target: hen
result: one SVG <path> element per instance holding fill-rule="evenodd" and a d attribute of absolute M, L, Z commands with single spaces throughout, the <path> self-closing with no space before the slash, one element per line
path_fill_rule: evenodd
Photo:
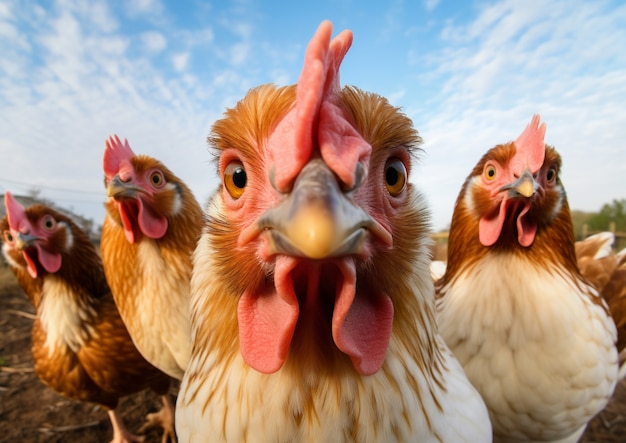
<path fill-rule="evenodd" d="M 428 272 L 428 212 L 422 194 L 409 183 L 409 173 L 421 139 L 408 118 L 381 96 L 339 85 L 338 68 L 352 41 L 352 34 L 346 30 L 331 41 L 331 22 L 323 22 L 308 47 L 298 85 L 288 87 L 262 86 L 253 89 L 213 127 L 210 142 L 217 150 L 221 186 L 208 203 L 206 224 L 194 256 L 191 303 L 193 350 L 180 390 L 176 408 L 177 431 L 181 441 L 294 442 L 491 441 L 491 429 L 485 406 L 439 335 L 435 321 L 434 288 Z"/>
<path fill-rule="evenodd" d="M 612 250 L 615 242 L 615 234 L 611 232 L 601 232 L 576 242 L 575 246 L 578 265 L 582 274 L 592 282 L 607 303 L 612 316 L 617 328 L 617 347 L 620 354 L 621 367 L 620 372 L 620 379 L 626 374 L 626 328 L 626 248 L 617 253 Z"/>
<path fill-rule="evenodd" d="M 191 256 L 201 232 L 203 221 L 202 209 L 186 184 L 159 161 L 146 155 L 135 155 L 125 139 L 123 144 L 116 135 L 106 141 L 103 163 L 108 199 L 106 205 L 107 214 L 102 228 L 101 251 L 106 277 L 121 315 L 137 348 L 148 361 L 174 378 L 181 379 L 188 361 L 191 347 L 189 317 L 189 287 L 191 271 Z"/>
<path fill-rule="evenodd" d="M 577 441 L 590 418 L 604 408 L 615 387 L 617 374 L 616 330 L 606 305 L 595 288 L 582 276 L 576 262 L 573 228 L 565 191 L 560 179 L 561 158 L 554 148 L 544 144 L 545 124 L 539 124 L 539 116 L 535 116 L 527 128 L 514 142 L 496 146 L 484 155 L 467 178 L 456 201 L 449 234 L 447 267 L 444 276 L 436 283 L 438 319 L 441 333 L 463 366 L 469 378 L 482 395 L 490 412 L 495 441 Z"/>
<path fill-rule="evenodd" d="M 135 348 L 116 308 L 105 279 L 99 255 L 86 234 L 66 216 L 44 205 L 35 205 L 25 209 L 8 192 L 4 195 L 7 215 L 0 223 L 4 241 L 2 251 L 21 286 L 37 311 L 32 332 L 32 348 L 35 372 L 45 384 L 60 393 L 75 400 L 95 403 L 106 408 L 113 426 L 113 442 L 142 441 L 127 430 L 115 410 L 119 398 L 149 388 L 165 397 L 171 379 L 146 361 Z M 169 417 L 170 428 L 164 422 L 164 440 L 173 434 L 173 417 Z"/>

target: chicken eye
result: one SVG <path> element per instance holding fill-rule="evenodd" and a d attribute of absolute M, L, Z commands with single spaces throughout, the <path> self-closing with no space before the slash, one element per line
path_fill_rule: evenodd
<path fill-rule="evenodd" d="M 223 179 L 226 189 L 232 198 L 237 199 L 242 195 L 247 184 L 247 174 L 241 162 L 237 161 L 233 161 L 226 166 Z"/>
<path fill-rule="evenodd" d="M 547 172 L 546 178 L 548 182 L 553 182 L 555 179 L 557 174 L 556 169 L 557 168 L 551 167 Z"/>
<path fill-rule="evenodd" d="M 165 180 L 163 175 L 161 171 L 153 171 L 150 176 L 150 181 L 152 185 L 156 187 L 160 187 L 164 184 Z"/>
<path fill-rule="evenodd" d="M 42 226 L 47 230 L 52 230 L 56 227 L 56 222 L 52 216 L 48 215 L 46 216 L 45 216 L 42 222 Z"/>
<path fill-rule="evenodd" d="M 484 170 L 484 175 L 485 179 L 489 181 L 493 181 L 496 177 L 496 169 L 494 165 L 490 164 L 487 164 Z"/>
<path fill-rule="evenodd" d="M 4 231 L 3 235 L 6 242 L 11 243 L 13 243 L 14 239 L 14 238 L 13 234 L 10 231 L 6 230 L 8 231 Z"/>
<path fill-rule="evenodd" d="M 385 167 L 384 176 L 387 189 L 390 194 L 395 197 L 400 195 L 405 190 L 407 179 L 407 171 L 405 165 L 401 160 L 396 158 L 388 160 L 388 161 Z"/>

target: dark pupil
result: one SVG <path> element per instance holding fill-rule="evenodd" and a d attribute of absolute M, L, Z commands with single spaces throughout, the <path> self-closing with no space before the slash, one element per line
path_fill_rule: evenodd
<path fill-rule="evenodd" d="M 153 179 L 152 180 L 154 184 L 158 184 L 160 182 L 160 178 L 157 174 L 153 175 Z"/>
<path fill-rule="evenodd" d="M 241 168 L 236 170 L 233 174 L 232 178 L 233 182 L 236 187 L 241 189 L 245 187 L 246 186 L 247 178 L 246 172 L 242 169 Z"/>
<path fill-rule="evenodd" d="M 488 175 L 489 177 L 493 177 L 495 173 L 495 170 L 493 169 L 489 169 L 488 171 Z"/>
<path fill-rule="evenodd" d="M 388 167 L 385 173 L 385 177 L 388 184 L 392 186 L 397 184 L 399 180 L 399 175 L 398 171 L 394 168 L 390 167 Z"/>
<path fill-rule="evenodd" d="M 7 236 L 6 234 L 7 241 L 11 242 L 13 241 L 13 237 L 12 234 L 8 233 L 7 232 Z"/>
<path fill-rule="evenodd" d="M 554 172 L 552 169 L 548 171 L 548 175 L 547 176 L 548 180 L 552 180 L 554 177 Z"/>

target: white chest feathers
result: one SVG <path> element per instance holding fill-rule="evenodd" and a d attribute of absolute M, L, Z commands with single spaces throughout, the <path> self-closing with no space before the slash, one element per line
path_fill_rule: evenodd
<path fill-rule="evenodd" d="M 46 333 L 46 344 L 51 354 L 55 348 L 69 347 L 73 352 L 77 352 L 94 334 L 94 330 L 90 325 L 90 321 L 97 316 L 96 310 L 77 294 L 73 290 L 67 283 L 52 275 L 45 279 L 43 287 L 43 297 L 39 309 L 39 318 L 43 329 Z"/>
<path fill-rule="evenodd" d="M 519 258 L 490 256 L 470 267 L 442 290 L 443 297 L 437 301 L 440 332 L 463 366 L 470 380 L 482 395 L 490 412 L 495 435 L 534 440 L 563 438 L 579 430 L 594 415 L 604 407 L 615 386 L 617 374 L 616 328 L 603 303 L 598 302 L 596 290 L 581 281 L 575 281 L 564 269 L 542 267 Z"/>

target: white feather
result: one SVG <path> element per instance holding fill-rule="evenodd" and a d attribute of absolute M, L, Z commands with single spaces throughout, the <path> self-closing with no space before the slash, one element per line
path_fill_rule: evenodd
<path fill-rule="evenodd" d="M 592 302 L 589 297 L 597 297 L 597 291 L 581 281 L 575 282 L 560 267 L 544 268 L 514 255 L 491 254 L 468 268 L 440 291 L 445 297 L 438 299 L 438 317 L 441 333 L 462 364 L 469 378 L 483 396 L 490 410 L 495 435 L 509 435 L 521 441 L 568 441 L 581 433 L 589 419 L 605 406 L 614 389 L 617 375 L 616 328 L 604 305 Z"/>

